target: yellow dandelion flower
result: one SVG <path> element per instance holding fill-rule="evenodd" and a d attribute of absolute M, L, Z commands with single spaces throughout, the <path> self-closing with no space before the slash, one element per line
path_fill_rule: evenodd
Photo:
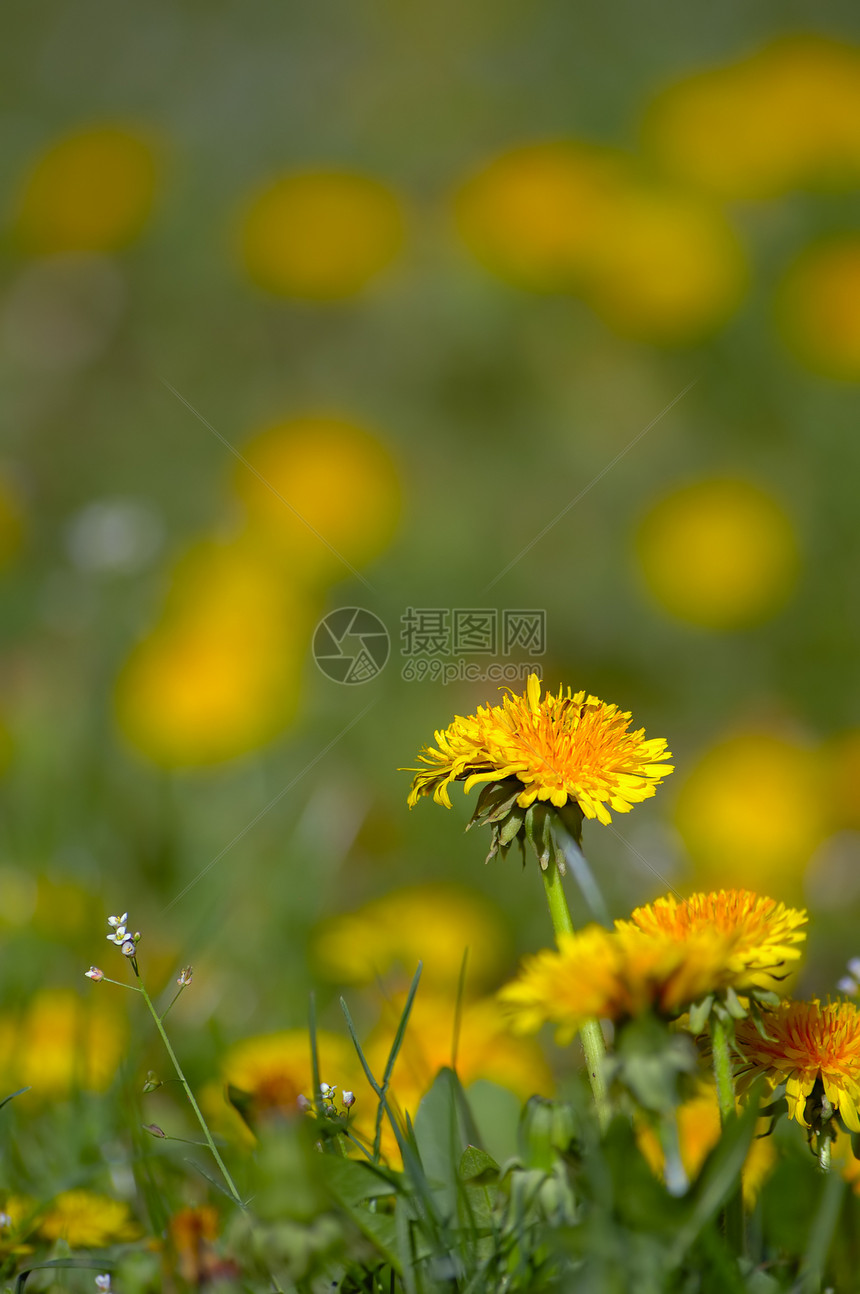
<path fill-rule="evenodd" d="M 345 563 L 363 566 L 389 545 L 399 520 L 401 492 L 398 470 L 386 445 L 374 431 L 342 417 L 310 413 L 267 427 L 243 445 L 244 462 L 234 475 L 234 490 L 244 509 L 249 537 L 263 550 L 288 566 L 290 576 L 311 582 L 345 575 Z"/>
<path fill-rule="evenodd" d="M 127 1023 L 121 1008 L 110 999 L 85 1000 L 69 989 L 44 989 L 34 996 L 23 1016 L 9 1015 L 0 1018 L 0 1085 L 10 1090 L 22 1086 L 31 1087 L 30 1098 L 61 1099 L 74 1090 L 101 1091 L 107 1088 L 114 1077 L 126 1045 Z"/>
<path fill-rule="evenodd" d="M 524 1044 L 511 1037 L 500 1004 L 492 997 L 463 1004 L 455 1047 L 455 1014 L 451 993 L 434 994 L 421 991 L 416 997 L 392 1078 L 392 1092 L 399 1108 L 415 1115 L 420 1099 L 430 1087 L 440 1069 L 456 1060 L 457 1073 L 465 1088 L 482 1078 L 506 1088 L 525 1100 L 536 1091 L 548 1096 L 554 1085 L 546 1059 L 536 1043 Z M 372 1069 L 381 1072 L 386 1062 L 402 1007 L 402 999 L 389 1003 L 384 1019 L 367 1040 L 366 1054 Z"/>
<path fill-rule="evenodd" d="M 321 924 L 314 941 L 315 957 L 327 978 L 350 984 L 369 984 L 396 968 L 410 980 L 420 959 L 423 963 L 422 996 L 429 982 L 440 989 L 456 988 L 465 952 L 468 948 L 467 976 L 470 987 L 496 980 L 504 965 L 506 938 L 501 916 L 482 896 L 463 887 L 441 883 L 401 888 L 367 903 L 356 911 L 332 917 Z"/>
<path fill-rule="evenodd" d="M 594 240 L 612 205 L 623 164 L 622 156 L 573 140 L 556 140 L 524 145 L 493 159 L 465 181 L 454 198 L 454 216 L 460 236 L 473 255 L 492 272 L 520 287 L 536 291 L 566 291 L 580 287 L 588 268 Z"/>
<path fill-rule="evenodd" d="M 727 199 L 769 199 L 799 187 L 852 188 L 860 171 L 860 49 L 816 33 L 782 36 L 739 61 L 697 73 L 664 89 L 645 113 L 645 142 L 672 174 L 715 195 Z"/>
<path fill-rule="evenodd" d="M 576 935 L 560 934 L 558 950 L 546 950 L 525 959 L 519 977 L 502 989 L 498 997 L 515 1032 L 531 1033 L 547 1022 L 556 1026 L 559 1043 L 568 1043 L 588 1020 L 604 1018 L 622 1021 L 652 1009 L 667 1017 L 677 1016 L 688 1005 L 708 995 L 720 985 L 728 948 L 727 938 L 715 929 L 704 929 L 682 941 L 664 934 L 646 935 L 634 927 L 612 931 L 592 925 Z"/>
<path fill-rule="evenodd" d="M 736 1046 L 743 1060 L 740 1072 L 741 1088 L 745 1087 L 761 1074 L 772 1088 L 785 1083 L 789 1116 L 805 1127 L 809 1126 L 806 1104 L 817 1084 L 851 1132 L 860 1132 L 860 1010 L 851 1002 L 787 1001 L 763 1018 L 768 1036 L 762 1037 L 752 1020 L 738 1022 L 735 1036 Z"/>
<path fill-rule="evenodd" d="M 748 275 L 740 240 L 725 214 L 713 204 L 685 191 L 631 179 L 621 188 L 593 240 L 585 299 L 615 332 L 641 340 L 670 345 L 693 342 L 721 325 L 741 301 Z"/>
<path fill-rule="evenodd" d="M 416 773 L 408 800 L 412 808 L 422 795 L 432 794 L 435 801 L 451 808 L 447 787 L 454 781 L 465 781 L 465 794 L 477 784 L 515 778 L 524 785 L 515 802 L 524 809 L 539 801 L 560 808 L 573 801 L 586 817 L 611 822 L 607 804 L 617 812 L 628 812 L 632 805 L 654 795 L 656 786 L 674 769 L 660 760 L 670 756 L 665 739 L 644 740 L 644 730 L 628 732 L 631 715 L 592 696 L 560 688 L 557 696 L 549 692 L 542 700 L 540 678 L 532 673 L 524 697 L 508 693 L 501 706 L 480 707 L 474 716 L 456 718 L 446 730 L 435 733 L 437 748 L 427 747 L 418 757 L 429 768 L 404 770 Z"/>
<path fill-rule="evenodd" d="M 650 935 L 664 935 L 682 943 L 706 931 L 715 930 L 726 937 L 727 947 L 722 987 L 731 987 L 741 992 L 756 989 L 778 992 L 789 970 L 787 964 L 800 958 L 799 944 L 806 938 L 806 932 L 800 928 L 807 922 L 807 912 L 786 907 L 783 903 L 742 890 L 722 890 L 717 893 L 697 893 L 682 901 L 669 895 L 634 911 L 629 922 L 620 920 L 615 923 L 617 930 L 636 929 Z"/>
<path fill-rule="evenodd" d="M 226 1055 L 222 1069 L 226 1083 L 249 1098 L 254 1116 L 279 1115 L 296 1115 L 299 1111 L 298 1096 L 312 1097 L 310 1038 L 307 1031 L 298 1029 L 247 1038 L 234 1045 Z M 339 1036 L 320 1032 L 316 1037 L 322 1080 L 343 1084 L 345 1071 L 351 1075 L 355 1068 L 355 1054 L 349 1042 Z"/>
<path fill-rule="evenodd" d="M 253 197 L 244 216 L 241 232 L 241 253 L 247 273 L 255 283 L 273 294 L 325 302 L 349 298 L 363 291 L 399 254 L 405 240 L 406 220 L 399 196 L 373 177 L 355 173 L 320 170 L 282 176 Z"/>
<path fill-rule="evenodd" d="M 697 869 L 701 885 L 741 886 L 752 883 L 763 892 L 774 889 L 791 896 L 800 891 L 803 871 L 828 830 L 828 815 L 822 762 L 815 752 L 771 733 L 753 732 L 734 735 L 711 748 L 693 768 L 680 789 L 675 808 L 676 824 Z"/>
<path fill-rule="evenodd" d="M 117 1243 L 135 1239 L 140 1233 L 140 1229 L 132 1219 L 128 1204 L 82 1189 L 60 1193 L 40 1223 L 39 1232 L 46 1240 L 63 1240 L 72 1248 L 101 1248 Z"/>
<path fill-rule="evenodd" d="M 793 521 L 779 502 L 752 482 L 741 479 L 715 477 L 685 485 L 660 498 L 643 517 L 636 535 L 636 554 L 648 592 L 671 616 L 712 631 L 731 631 L 765 619 L 779 611 L 793 591 L 799 568 L 799 546 Z"/>
<path fill-rule="evenodd" d="M 294 587 L 281 570 L 247 542 L 202 542 L 178 565 L 168 602 L 159 624 L 133 649 L 117 680 L 115 702 L 119 725 L 131 743 L 156 763 L 168 767 L 207 765 L 237 757 L 270 741 L 292 721 L 298 708 L 302 665 L 316 612 L 304 592 Z"/>
<path fill-rule="evenodd" d="M 829 378 L 847 381 L 860 381 L 860 240 L 855 233 L 816 243 L 804 250 L 788 269 L 778 294 L 776 306 L 777 322 L 787 344 L 807 367 Z"/>
<path fill-rule="evenodd" d="M 45 254 L 73 251 L 112 251 L 134 240 L 150 215 L 157 184 L 158 164 L 150 140 L 122 125 L 106 124 L 80 129 L 54 142 L 36 161 L 19 195 L 16 228 L 19 240 L 28 251 Z"/>

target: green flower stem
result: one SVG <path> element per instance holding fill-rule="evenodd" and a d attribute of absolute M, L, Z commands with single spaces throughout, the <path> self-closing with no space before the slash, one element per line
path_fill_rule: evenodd
<path fill-rule="evenodd" d="M 191 1106 L 203 1131 L 207 1144 L 222 1174 L 231 1195 L 240 1208 L 244 1208 L 244 1204 L 240 1195 L 212 1137 L 211 1133 L 171 1044 L 160 1017 L 141 979 L 138 979 L 138 988 L 148 1008 Z"/>
<path fill-rule="evenodd" d="M 599 1123 L 603 1130 L 608 1126 L 610 1115 L 604 1070 L 605 1044 L 598 1020 L 589 1020 L 581 1027 L 580 1034 Z M 558 867 L 552 856 L 546 868 L 541 870 L 551 918 L 556 937 L 563 933 L 574 935 L 575 931 L 563 887 Z"/>
<path fill-rule="evenodd" d="M 736 1117 L 736 1109 L 730 1043 L 730 1026 L 714 1012 L 710 1025 L 714 1071 L 720 1115 L 720 1123 L 723 1128 L 728 1119 Z M 745 1249 L 744 1219 L 742 1190 L 739 1186 L 727 1200 L 724 1213 L 725 1238 L 735 1254 L 742 1255 Z"/>

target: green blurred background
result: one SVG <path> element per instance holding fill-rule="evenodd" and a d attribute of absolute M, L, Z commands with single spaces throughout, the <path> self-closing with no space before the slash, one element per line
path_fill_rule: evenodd
<path fill-rule="evenodd" d="M 671 888 L 742 885 L 809 907 L 814 917 L 803 989 L 825 995 L 860 947 L 857 426 L 860 360 L 860 20 L 852 4 L 796 5 L 484 4 L 80 3 L 9 6 L 2 50 L 2 294 L 0 298 L 3 814 L 0 907 L 3 1008 L 17 1028 L 37 992 L 98 993 L 81 976 L 92 961 L 110 968 L 103 916 L 128 909 L 157 988 L 181 963 L 195 964 L 195 986 L 179 1008 L 208 1055 L 244 1034 L 304 1025 L 312 985 L 332 1026 L 340 972 L 316 942 L 327 920 L 407 885 L 457 883 L 498 914 L 499 980 L 549 935 L 540 884 L 514 857 L 483 867 L 486 842 L 462 833 L 471 805 L 405 807 L 409 767 L 435 729 L 499 696 L 494 682 L 407 681 L 400 634 L 406 608 L 540 609 L 547 615 L 543 678 L 612 700 L 672 749 L 678 770 L 656 796 L 607 830 L 590 823 L 584 845 L 615 917 Z M 392 638 L 388 665 L 366 684 L 327 679 L 310 656 L 313 628 L 328 611 L 358 605 L 380 617 Z M 377 959 L 424 957 L 421 895 L 408 918 L 414 944 Z M 589 915 L 570 885 L 576 919 Z"/>

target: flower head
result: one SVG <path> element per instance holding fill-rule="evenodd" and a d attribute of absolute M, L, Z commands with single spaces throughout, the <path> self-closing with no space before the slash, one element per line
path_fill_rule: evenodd
<path fill-rule="evenodd" d="M 101 982 L 104 978 L 104 974 L 102 970 L 95 966 L 91 966 L 89 970 L 85 972 L 85 976 L 96 982 Z"/>
<path fill-rule="evenodd" d="M 663 935 L 682 943 L 707 931 L 718 932 L 727 939 L 720 986 L 746 992 L 756 990 L 777 991 L 789 972 L 787 964 L 800 958 L 799 944 L 805 939 L 806 912 L 786 907 L 783 903 L 742 890 L 722 890 L 717 893 L 697 893 L 682 900 L 669 895 L 634 911 L 629 921 L 615 922 L 618 930 L 638 930 L 651 935 Z"/>
<path fill-rule="evenodd" d="M 664 934 L 648 935 L 632 927 L 611 931 L 593 925 L 576 935 L 560 935 L 558 950 L 546 950 L 526 959 L 519 977 L 500 991 L 499 1000 L 516 1032 L 534 1032 L 545 1022 L 556 1024 L 559 1042 L 569 1042 L 588 1019 L 607 1018 L 621 1022 L 650 1009 L 666 1017 L 678 1016 L 687 1006 L 711 993 L 719 982 L 726 955 L 726 939 L 716 930 L 703 930 L 683 942 Z"/>
<path fill-rule="evenodd" d="M 537 801 L 548 801 L 558 809 L 574 800 L 585 816 L 607 823 L 611 820 L 606 805 L 626 813 L 634 803 L 648 798 L 673 767 L 657 761 L 668 755 L 665 739 L 644 740 L 644 730 L 629 733 L 630 714 L 583 692 L 576 693 L 560 688 L 557 697 L 549 692 L 542 700 L 540 678 L 532 673 L 524 696 L 507 695 L 501 706 L 479 707 L 476 716 L 457 717 L 447 730 L 436 733 L 437 748 L 427 747 L 418 758 L 430 767 L 416 772 L 408 802 L 412 808 L 420 796 L 432 793 L 435 800 L 451 808 L 447 787 L 454 780 L 464 780 L 466 794 L 477 784 L 513 777 L 523 784 L 516 800 L 524 810 Z"/>
<path fill-rule="evenodd" d="M 448 787 L 452 781 L 463 781 L 466 794 L 475 784 L 486 783 L 470 823 L 489 824 L 492 834 L 488 860 L 498 852 L 505 854 L 514 840 L 531 842 L 543 869 L 553 857 L 560 871 L 565 872 L 565 835 L 579 843 L 583 818 L 597 818 L 605 824 L 611 821 L 608 807 L 626 813 L 633 804 L 649 797 L 673 766 L 658 761 L 669 754 L 664 739 L 644 740 L 644 731 L 628 732 L 631 715 L 584 692 L 572 693 L 569 688 L 541 698 L 540 678 L 531 674 L 523 697 L 509 693 L 500 706 L 480 707 L 474 716 L 456 718 L 446 730 L 435 733 L 437 747 L 426 747 L 418 757 L 427 768 L 406 770 L 415 774 L 407 803 L 413 808 L 422 795 L 432 794 L 435 801 L 451 808 Z"/>
<path fill-rule="evenodd" d="M 82 1189 L 76 1189 L 59 1194 L 42 1220 L 39 1229 L 41 1235 L 48 1240 L 64 1239 L 71 1248 L 99 1248 L 136 1238 L 140 1229 L 131 1217 L 128 1204 Z"/>
<path fill-rule="evenodd" d="M 767 1036 L 762 1038 L 753 1020 L 738 1022 L 735 1043 L 742 1058 L 740 1077 L 742 1086 L 747 1086 L 761 1074 L 772 1088 L 785 1083 L 789 1116 L 807 1128 L 816 1114 L 809 1101 L 817 1087 L 852 1132 L 860 1132 L 860 1010 L 854 1003 L 838 1002 L 822 1005 L 818 999 L 809 1002 L 787 1001 L 763 1018 Z"/>

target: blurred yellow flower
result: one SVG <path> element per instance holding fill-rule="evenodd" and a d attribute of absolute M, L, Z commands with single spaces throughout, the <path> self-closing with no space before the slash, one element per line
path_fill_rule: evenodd
<path fill-rule="evenodd" d="M 778 502 L 758 487 L 742 479 L 709 478 L 680 488 L 658 501 L 641 521 L 636 538 L 636 551 L 647 587 L 662 607 L 676 617 L 711 630 L 732 630 L 772 615 L 783 605 L 794 587 L 799 564 L 798 545 L 792 521 Z"/>
<path fill-rule="evenodd" d="M 727 947 L 722 987 L 730 986 L 741 993 L 755 989 L 780 993 L 789 971 L 787 963 L 797 961 L 801 955 L 798 945 L 806 939 L 806 932 L 801 928 L 808 920 L 806 911 L 786 907 L 783 903 L 743 890 L 722 890 L 717 893 L 696 893 L 685 899 L 666 896 L 633 911 L 629 921 L 615 921 L 617 930 L 638 930 L 650 935 L 667 935 L 681 942 L 712 929 L 727 937 Z"/>
<path fill-rule="evenodd" d="M 333 301 L 357 295 L 390 264 L 400 252 L 405 238 L 405 217 L 398 195 L 370 176 L 333 170 L 316 170 L 282 176 L 254 196 L 245 211 L 240 232 L 241 254 L 247 273 L 256 284 L 277 295 L 321 301 Z"/>
<path fill-rule="evenodd" d="M 698 1092 L 680 1105 L 677 1111 L 678 1132 L 681 1160 L 688 1179 L 693 1180 L 699 1173 L 706 1158 L 716 1145 L 721 1135 L 721 1121 L 716 1088 L 711 1083 L 702 1083 Z M 752 1206 L 764 1181 L 769 1175 L 776 1163 L 776 1152 L 771 1139 L 765 1135 L 769 1127 L 769 1120 L 761 1119 L 758 1129 L 758 1134 L 752 1141 L 742 1171 L 744 1199 L 748 1207 Z M 637 1126 L 637 1141 L 642 1152 L 656 1175 L 663 1176 L 665 1157 L 656 1132 L 649 1126 L 639 1122 Z"/>
<path fill-rule="evenodd" d="M 100 1091 L 109 1087 L 125 1049 L 128 1031 L 125 1017 L 111 999 L 89 997 L 85 1001 L 70 989 L 43 989 L 35 995 L 22 1014 L 7 1012 L 0 1020 L 0 1085 L 4 1092 L 26 1086 L 33 1088 L 27 1099 L 58 1099 L 77 1089 Z"/>
<path fill-rule="evenodd" d="M 661 342 L 685 341 L 719 324 L 738 302 L 745 282 L 744 260 L 737 238 L 720 210 L 694 196 L 638 181 L 629 160 L 622 155 L 570 140 L 522 146 L 502 154 L 466 181 L 455 196 L 455 215 L 459 233 L 469 249 L 490 271 L 520 287 L 538 291 L 573 292 L 584 296 L 612 328 L 626 335 Z"/>
<path fill-rule="evenodd" d="M 424 965 L 421 984 L 422 996 L 430 985 L 434 991 L 456 991 L 464 954 L 468 950 L 466 983 L 470 991 L 495 979 L 505 962 L 507 937 L 500 914 L 480 894 L 454 884 L 430 884 L 399 889 L 369 902 L 354 912 L 330 918 L 321 925 L 314 939 L 314 956 L 327 978 L 347 984 L 369 984 L 396 969 L 401 980 L 410 981 L 420 959 Z"/>
<path fill-rule="evenodd" d="M 149 140 L 134 130 L 112 123 L 78 130 L 52 143 L 33 165 L 18 198 L 15 229 L 20 243 L 27 251 L 42 254 L 76 251 L 111 251 L 134 240 L 149 218 L 156 188 L 157 166 L 155 154 Z"/>
<path fill-rule="evenodd" d="M 0 474 L 0 569 L 9 564 L 16 554 L 20 546 L 23 529 L 23 515 L 17 492 L 8 478 Z"/>
<path fill-rule="evenodd" d="M 733 886 L 755 885 L 760 891 L 776 890 L 790 897 L 800 892 L 803 869 L 827 832 L 827 812 L 820 760 L 812 751 L 775 735 L 761 732 L 742 734 L 726 739 L 705 753 L 680 788 L 675 811 L 676 822 L 701 882 Z"/>
<path fill-rule="evenodd" d="M 860 175 L 860 49 L 817 34 L 782 37 L 736 63 L 698 73 L 664 89 L 645 115 L 646 143 L 670 173 L 725 199 L 767 199 L 801 186 L 853 187 Z"/>
<path fill-rule="evenodd" d="M 435 733 L 437 747 L 426 747 L 418 757 L 429 768 L 403 770 L 416 773 L 407 802 L 413 808 L 421 796 L 432 794 L 435 801 L 451 808 L 448 788 L 453 781 L 463 781 L 466 794 L 477 784 L 515 778 L 524 784 L 516 803 L 522 808 L 547 800 L 558 809 L 573 800 L 585 816 L 608 824 L 612 819 L 606 804 L 619 813 L 654 795 L 656 786 L 674 769 L 661 761 L 670 756 L 665 739 L 644 740 L 644 730 L 629 732 L 631 715 L 612 704 L 560 687 L 557 696 L 549 692 L 541 699 L 541 678 L 532 673 L 523 696 L 508 692 L 501 706 L 479 707 L 475 716 L 457 717 L 447 729 Z"/>
<path fill-rule="evenodd" d="M 466 181 L 454 196 L 454 213 L 459 234 L 473 255 L 492 272 L 522 288 L 540 291 L 570 291 L 580 287 L 589 264 L 593 244 L 611 206 L 623 162 L 619 155 L 578 142 L 561 140 L 537 143 L 512 149 L 489 162 Z"/>
<path fill-rule="evenodd" d="M 691 194 L 630 180 L 621 187 L 595 234 L 589 258 L 586 300 L 616 333 L 663 345 L 691 342 L 719 327 L 739 303 L 746 285 L 747 269 L 740 241 L 724 214 L 714 205 Z"/>
<path fill-rule="evenodd" d="M 282 558 L 297 578 L 342 578 L 349 573 L 345 562 L 361 566 L 383 551 L 394 535 L 400 512 L 400 487 L 397 469 L 386 447 L 374 433 L 345 419 L 322 415 L 307 415 L 279 423 L 261 432 L 243 446 L 243 454 L 254 470 L 239 464 L 234 475 L 234 489 L 245 509 L 250 536 Z"/>
<path fill-rule="evenodd" d="M 662 932 L 653 936 L 629 927 L 610 931 L 594 924 L 575 935 L 559 934 L 557 950 L 545 950 L 525 958 L 518 977 L 499 992 L 499 1003 L 516 1033 L 534 1033 L 545 1023 L 555 1024 L 559 1043 L 568 1044 L 588 1020 L 605 1018 L 621 1022 L 652 1009 L 669 1018 L 678 1016 L 687 1006 L 726 986 L 732 940 L 721 931 L 706 927 L 682 939 Z"/>
<path fill-rule="evenodd" d="M 800 360 L 813 371 L 834 379 L 860 381 L 860 237 L 853 234 L 811 246 L 789 267 L 777 298 L 777 321 L 785 340 Z"/>
<path fill-rule="evenodd" d="M 128 1204 L 82 1189 L 60 1193 L 40 1222 L 39 1231 L 42 1237 L 48 1240 L 63 1240 L 72 1248 L 100 1248 L 135 1239 L 140 1235 L 140 1227 L 132 1220 Z"/>
<path fill-rule="evenodd" d="M 499 1004 L 492 998 L 464 1003 L 455 1042 L 455 999 L 451 993 L 425 993 L 419 988 L 393 1073 L 391 1095 L 397 1109 L 414 1117 L 420 1100 L 429 1089 L 440 1069 L 446 1066 L 454 1067 L 464 1088 L 482 1078 L 512 1091 L 523 1100 L 534 1094 L 550 1095 L 554 1087 L 552 1075 L 542 1051 L 537 1044 L 512 1037 Z M 373 1072 L 378 1075 L 384 1070 L 403 1004 L 399 997 L 388 1004 L 384 1017 L 367 1040 L 365 1052 Z"/>
<path fill-rule="evenodd" d="M 259 1035 L 240 1040 L 228 1050 L 221 1064 L 222 1083 L 207 1085 L 201 1093 L 201 1104 L 212 1126 L 237 1141 L 254 1144 L 256 1130 L 268 1120 L 299 1117 L 303 1114 L 301 1098 L 314 1099 L 309 1032 L 303 1028 Z M 332 1103 L 341 1114 L 341 1093 L 352 1090 L 357 1101 L 350 1111 L 350 1125 L 358 1136 L 372 1144 L 378 1101 L 365 1076 L 353 1044 L 348 1037 L 318 1029 L 316 1036 L 320 1082 L 336 1088 Z M 386 1142 L 386 1153 L 396 1154 L 396 1141 L 392 1135 Z"/>
<path fill-rule="evenodd" d="M 313 1100 L 310 1038 L 307 1030 L 299 1029 L 255 1036 L 241 1040 L 232 1046 L 224 1057 L 221 1068 L 225 1083 L 251 1097 L 251 1109 L 256 1118 L 270 1115 L 293 1116 L 301 1111 L 297 1100 L 300 1095 Z M 350 1041 L 339 1035 L 318 1031 L 317 1042 L 321 1081 L 343 1086 L 345 1074 L 351 1074 L 355 1070 L 356 1056 Z"/>
<path fill-rule="evenodd" d="M 740 1058 L 739 1073 L 742 1089 L 762 1074 L 772 1088 L 785 1083 L 789 1117 L 808 1127 L 806 1104 L 816 1084 L 820 1084 L 824 1095 L 853 1133 L 860 1133 L 860 1011 L 854 1003 L 830 1002 L 824 1005 L 815 1000 L 809 1002 L 785 1001 L 762 1018 L 767 1036 L 763 1036 L 752 1019 L 737 1022 L 735 1044 Z"/>
<path fill-rule="evenodd" d="M 170 767 L 204 765 L 234 758 L 269 741 L 291 721 L 299 701 L 302 667 L 306 658 L 316 612 L 286 578 L 282 570 L 261 560 L 254 550 L 245 545 L 209 543 L 196 547 L 178 567 L 162 622 L 132 652 L 117 681 L 116 706 L 119 725 L 132 744 L 157 763 Z"/>
<path fill-rule="evenodd" d="M 834 829 L 860 831 L 860 729 L 853 729 L 839 735 L 826 744 L 821 753 L 824 769 L 824 779 L 830 815 Z"/>

